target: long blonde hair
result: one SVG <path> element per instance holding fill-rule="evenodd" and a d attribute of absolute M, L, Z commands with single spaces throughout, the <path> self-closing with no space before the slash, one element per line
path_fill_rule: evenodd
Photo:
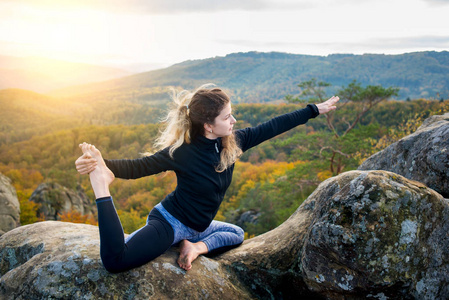
<path fill-rule="evenodd" d="M 160 135 L 156 141 L 156 147 L 160 149 L 169 147 L 170 156 L 173 157 L 173 153 L 184 143 L 189 143 L 200 135 L 205 135 L 204 124 L 214 124 L 216 118 L 230 101 L 229 96 L 222 90 L 218 88 L 212 88 L 210 83 L 198 88 L 196 91 L 192 92 L 185 90 L 178 92 L 173 90 L 172 95 L 173 100 L 170 111 L 164 120 L 166 127 L 162 130 Z M 217 172 L 222 172 L 234 163 L 241 156 L 242 152 L 236 141 L 234 133 L 230 135 L 222 138 L 222 145 L 223 149 L 220 158 L 220 162 L 216 169 Z"/>

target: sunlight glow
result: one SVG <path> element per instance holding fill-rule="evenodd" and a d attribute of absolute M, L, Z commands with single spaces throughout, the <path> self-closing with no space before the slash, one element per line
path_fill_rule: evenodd
<path fill-rule="evenodd" d="M 21 7 L 19 12 L 22 16 L 18 18 L 3 19 L 0 23 L 2 28 L 6 27 L 14 30 L 0 32 L 0 41 L 7 41 L 13 45 L 26 45 L 26 47 L 22 47 L 16 52 L 20 56 L 38 56 L 59 59 L 82 60 L 88 57 L 93 58 L 106 55 L 111 52 L 111 37 L 117 34 L 122 34 L 119 32 L 112 32 L 110 24 L 111 19 L 108 14 L 90 10 L 73 9 L 67 10 L 45 9 L 45 10 L 27 7 Z"/>
<path fill-rule="evenodd" d="M 445 50 L 449 47 L 448 25 L 444 6 L 432 5 L 430 0 L 388 0 L 368 1 L 342 0 L 337 2 L 329 0 L 284 0 L 278 3 L 273 0 L 256 1 L 243 5 L 236 1 L 205 8 L 199 0 L 193 1 L 190 6 L 181 2 L 170 12 L 170 5 L 162 1 L 79 0 L 58 1 L 54 0 L 0 0 L 0 55 L 35 56 L 78 62 L 107 65 L 131 64 L 146 62 L 165 64 L 225 55 L 236 52 L 259 51 L 277 51 L 301 54 L 324 55 L 332 53 L 382 53 L 389 54 L 429 50 Z M 253 7 L 263 2 L 265 7 Z"/>

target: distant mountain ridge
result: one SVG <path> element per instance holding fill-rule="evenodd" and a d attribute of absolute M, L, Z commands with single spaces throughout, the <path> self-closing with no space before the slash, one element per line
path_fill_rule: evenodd
<path fill-rule="evenodd" d="M 296 94 L 300 91 L 296 88 L 298 83 L 313 78 L 331 83 L 330 93 L 356 79 L 364 86 L 369 85 L 381 85 L 385 87 L 400 87 L 399 98 L 431 98 L 436 99 L 440 97 L 449 98 L 449 51 L 438 52 L 428 51 L 394 55 L 372 54 L 355 55 L 351 54 L 335 54 L 324 56 L 301 55 L 275 52 L 264 53 L 258 52 L 235 53 L 224 56 L 198 60 L 189 60 L 166 68 L 138 74 L 116 79 L 58 90 L 50 94 L 60 96 L 74 96 L 82 94 L 113 92 L 115 94 L 148 88 L 173 86 L 191 89 L 205 83 L 212 82 L 231 91 L 236 102 L 270 102 L 283 99 L 286 94 Z"/>

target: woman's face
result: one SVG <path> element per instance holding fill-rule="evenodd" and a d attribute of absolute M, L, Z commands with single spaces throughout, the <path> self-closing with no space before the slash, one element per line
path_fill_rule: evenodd
<path fill-rule="evenodd" d="M 205 124 L 206 133 L 206 137 L 211 139 L 215 139 L 221 137 L 227 136 L 232 134 L 233 127 L 237 120 L 232 116 L 232 112 L 231 103 L 229 102 L 215 119 L 214 124 Z M 212 130 L 212 132 L 209 131 Z"/>

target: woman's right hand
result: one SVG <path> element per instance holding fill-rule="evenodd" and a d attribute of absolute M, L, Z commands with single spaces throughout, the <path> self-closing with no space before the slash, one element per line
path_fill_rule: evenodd
<path fill-rule="evenodd" d="M 340 99 L 338 96 L 334 96 L 324 102 L 317 104 L 316 105 L 319 111 L 319 114 L 324 114 L 336 109 L 337 108 L 335 105 L 339 100 Z"/>
<path fill-rule="evenodd" d="M 97 164 L 97 160 L 93 158 L 92 157 L 88 152 L 86 152 L 75 161 L 75 165 L 78 172 L 83 175 L 85 174 L 89 174 L 91 172 L 96 168 Z"/>

